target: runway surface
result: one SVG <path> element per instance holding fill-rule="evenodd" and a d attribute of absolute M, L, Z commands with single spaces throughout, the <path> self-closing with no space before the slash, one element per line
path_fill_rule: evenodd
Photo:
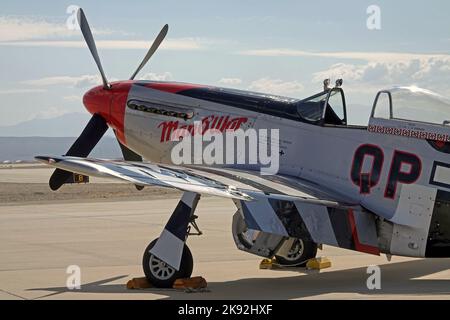
<path fill-rule="evenodd" d="M 260 258 L 242 252 L 236 249 L 230 232 L 232 215 L 235 211 L 233 203 L 228 200 L 210 197 L 201 198 L 197 212 L 199 225 L 204 233 L 202 237 L 192 237 L 187 240 L 195 258 L 194 275 L 201 275 L 208 280 L 208 292 L 190 293 L 174 290 L 149 289 L 141 290 L 126 290 L 125 285 L 130 278 L 143 276 L 141 261 L 143 251 L 148 243 L 158 236 L 178 200 L 175 194 L 170 194 L 165 198 L 146 199 L 139 201 L 108 201 L 113 199 L 85 202 L 79 199 L 68 201 L 34 201 L 30 204 L 16 203 L 0 203 L 0 299 L 247 299 L 415 299 L 419 298 L 450 299 L 450 259 L 437 259 L 431 260 L 394 257 L 389 263 L 384 256 L 378 257 L 330 247 L 325 247 L 318 255 L 330 257 L 333 266 L 320 272 L 258 270 Z M 69 290 L 66 286 L 67 277 L 66 270 L 71 264 L 81 267 L 81 290 Z M 381 269 L 381 290 L 369 290 L 366 285 L 368 265 L 379 265 Z M 32 170 L 25 173 L 31 181 L 44 183 L 47 175 L 37 170 L 38 178 Z M 3 175 L 0 169 L 0 183 L 20 181 L 20 173 Z"/>

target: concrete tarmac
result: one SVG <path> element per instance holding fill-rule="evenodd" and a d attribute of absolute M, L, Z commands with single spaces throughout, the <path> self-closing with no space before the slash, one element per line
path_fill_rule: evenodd
<path fill-rule="evenodd" d="M 143 276 L 141 261 L 143 252 L 147 244 L 159 235 L 179 199 L 172 197 L 164 199 L 116 202 L 112 201 L 90 202 L 77 201 L 72 203 L 53 201 L 44 201 L 27 205 L 19 204 L 4 206 L 0 205 L 0 299 L 232 299 L 450 299 L 450 259 L 418 259 L 395 257 L 389 263 L 385 256 L 373 256 L 327 246 L 317 255 L 329 257 L 333 267 L 319 271 L 291 270 L 287 271 L 259 270 L 260 258 L 240 251 L 235 248 L 231 233 L 231 221 L 235 208 L 230 200 L 211 197 L 202 198 L 197 209 L 198 223 L 205 235 L 198 237 L 189 237 L 188 242 L 194 257 L 194 275 L 202 275 L 208 282 L 208 291 L 193 293 L 168 289 L 127 290 L 125 284 L 130 278 Z M 381 290 L 368 290 L 366 283 L 368 278 L 367 269 L 369 265 L 378 265 L 381 269 Z M 69 275 L 66 271 L 70 265 L 79 266 L 81 271 L 81 288 L 77 290 L 67 290 L 66 283 Z"/>

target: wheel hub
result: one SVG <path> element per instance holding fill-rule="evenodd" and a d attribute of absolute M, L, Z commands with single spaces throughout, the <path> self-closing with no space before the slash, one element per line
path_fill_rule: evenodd
<path fill-rule="evenodd" d="M 153 255 L 151 255 L 149 262 L 150 272 L 157 278 L 162 280 L 166 280 L 172 277 L 176 271 L 175 269 L 160 259 Z"/>
<path fill-rule="evenodd" d="M 303 255 L 304 248 L 303 241 L 300 239 L 296 239 L 293 243 L 285 258 L 288 260 L 292 260 L 293 261 L 297 259 L 301 256 Z"/>

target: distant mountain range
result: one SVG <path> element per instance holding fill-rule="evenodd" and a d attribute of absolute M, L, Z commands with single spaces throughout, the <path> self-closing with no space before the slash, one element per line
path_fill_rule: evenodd
<path fill-rule="evenodd" d="M 25 161 L 34 160 L 35 155 L 61 155 L 65 153 L 76 139 L 76 137 L 0 137 L 0 162 L 9 161 L 14 162 L 18 160 Z M 122 157 L 119 146 L 115 138 L 107 136 L 105 136 L 93 150 L 91 156 L 99 158 L 117 159 Z"/>
<path fill-rule="evenodd" d="M 54 137 L 75 137 L 79 135 L 89 120 L 91 115 L 87 113 L 69 113 L 57 117 L 46 119 L 35 119 L 23 122 L 10 126 L 0 126 L 0 136 L 28 137 L 31 136 Z"/>
<path fill-rule="evenodd" d="M 35 155 L 61 155 L 65 153 L 80 134 L 90 118 L 89 113 L 71 113 L 49 119 L 34 119 L 10 126 L 0 126 L 0 162 L 7 161 L 18 161 L 16 160 L 28 161 L 33 160 Z M 121 158 L 120 148 L 111 131 L 110 130 L 94 149 L 91 156 L 102 158 Z"/>

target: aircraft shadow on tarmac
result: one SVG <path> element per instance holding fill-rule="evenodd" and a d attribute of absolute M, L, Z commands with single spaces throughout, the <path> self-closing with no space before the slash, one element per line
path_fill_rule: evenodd
<path fill-rule="evenodd" d="M 450 294 L 450 279 L 416 279 L 450 269 L 450 259 L 424 259 L 411 261 L 381 265 L 381 290 L 367 290 L 366 281 L 369 276 L 365 267 L 319 273 L 313 273 L 277 278 L 253 278 L 219 282 L 208 282 L 208 291 L 203 293 L 189 294 L 179 290 L 169 289 L 158 289 L 154 288 L 139 290 L 127 290 L 125 284 L 107 284 L 114 281 L 128 277 L 127 274 L 81 285 L 81 290 L 70 290 L 65 287 L 41 288 L 27 289 L 35 291 L 51 291 L 51 293 L 38 297 L 38 299 L 69 292 L 88 293 L 125 293 L 130 294 L 147 292 L 167 296 L 166 299 L 218 299 L 222 298 L 241 299 L 248 299 L 254 297 L 260 299 L 289 299 L 313 297 L 319 295 L 333 293 L 353 293 L 377 296 L 378 294 L 405 295 L 412 296 Z"/>

